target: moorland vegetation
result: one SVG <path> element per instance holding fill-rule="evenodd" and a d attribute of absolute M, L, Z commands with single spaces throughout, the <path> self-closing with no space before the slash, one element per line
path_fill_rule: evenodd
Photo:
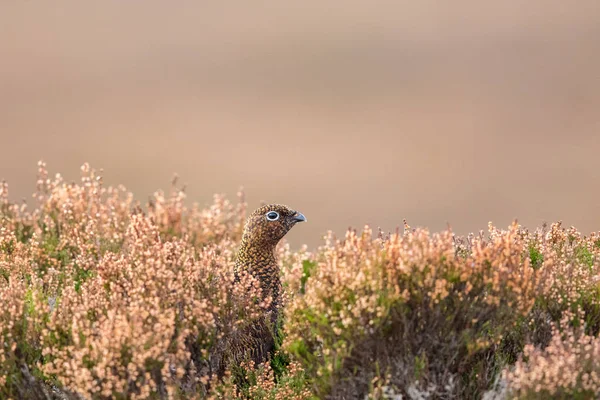
<path fill-rule="evenodd" d="M 170 193 L 156 192 L 146 204 L 139 203 L 124 187 L 106 187 L 97 172 L 85 164 L 78 183 L 65 182 L 60 175 L 50 176 L 44 163 L 39 164 L 37 190 L 30 204 L 9 202 L 7 182 L 0 184 L 0 397 L 16 399 L 163 399 L 249 399 L 552 398 L 597 398 L 600 394 L 600 235 L 585 235 L 558 222 L 531 231 L 515 223 L 502 230 L 490 224 L 487 230 L 460 238 L 450 230 L 434 233 L 406 225 L 393 233 L 350 230 L 339 239 L 329 232 L 319 248 L 293 250 L 283 241 L 277 249 L 283 284 L 281 319 L 276 332 L 276 351 L 268 363 L 257 365 L 250 361 L 229 368 L 221 380 L 210 371 L 210 359 L 220 356 L 222 338 L 242 331 L 264 312 L 264 305 L 235 282 L 233 265 L 246 216 L 246 204 L 241 192 L 236 202 L 216 195 L 211 206 L 186 205 L 185 192 L 174 183 Z"/>

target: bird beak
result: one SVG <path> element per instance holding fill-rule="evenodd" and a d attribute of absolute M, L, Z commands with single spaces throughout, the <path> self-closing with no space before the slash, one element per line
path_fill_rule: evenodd
<path fill-rule="evenodd" d="M 300 212 L 296 212 L 296 214 L 291 218 L 296 222 L 303 222 L 307 221 L 306 217 L 301 213 Z"/>

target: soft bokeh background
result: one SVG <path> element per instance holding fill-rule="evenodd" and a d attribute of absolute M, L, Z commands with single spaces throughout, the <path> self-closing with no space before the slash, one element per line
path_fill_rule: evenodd
<path fill-rule="evenodd" d="M 104 170 L 107 184 L 123 183 L 142 200 L 158 188 L 167 189 L 174 172 L 188 185 L 189 200 L 208 204 L 214 192 L 234 195 L 240 185 L 244 185 L 251 208 L 264 201 L 286 203 L 304 212 L 310 221 L 289 233 L 291 244 L 317 245 L 328 228 L 341 234 L 350 225 L 359 227 L 366 223 L 392 231 L 406 217 L 410 224 L 440 230 L 450 223 L 459 234 L 486 228 L 488 220 L 505 227 L 514 218 L 529 226 L 560 219 L 585 231 L 600 230 L 600 2 L 596 0 L 451 1 L 277 1 L 229 2 L 103 1 L 64 2 L 8 1 L 0 3 L 0 178 L 7 178 L 14 201 L 34 192 L 37 159 L 45 159 L 51 171 L 75 180 L 84 161 Z"/>

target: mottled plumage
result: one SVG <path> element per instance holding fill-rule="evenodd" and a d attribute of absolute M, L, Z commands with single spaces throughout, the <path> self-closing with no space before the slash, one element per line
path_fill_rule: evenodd
<path fill-rule="evenodd" d="M 247 220 L 236 262 L 236 271 L 246 270 L 260 281 L 264 296 L 272 295 L 273 300 L 271 310 L 277 311 L 280 289 L 280 274 L 275 255 L 275 250 L 278 243 L 295 224 L 306 220 L 302 214 L 283 205 L 274 204 L 264 206 L 254 211 Z M 273 221 L 268 218 L 268 213 L 276 213 L 280 216 Z"/>
<path fill-rule="evenodd" d="M 304 215 L 283 205 L 273 204 L 263 206 L 254 211 L 247 219 L 235 264 L 236 282 L 243 270 L 259 280 L 261 286 L 263 298 L 271 297 L 272 301 L 266 315 L 259 320 L 253 321 L 244 333 L 235 338 L 229 338 L 226 351 L 229 362 L 238 363 L 242 360 L 249 358 L 258 364 L 267 360 L 274 348 L 274 338 L 275 326 L 279 315 L 281 286 L 280 273 L 275 254 L 277 244 L 296 223 L 306 221 Z M 218 371 L 224 372 L 225 365 L 221 362 Z"/>

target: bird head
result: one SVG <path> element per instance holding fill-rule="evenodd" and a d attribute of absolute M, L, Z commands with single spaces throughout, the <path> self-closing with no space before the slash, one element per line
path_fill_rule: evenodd
<path fill-rule="evenodd" d="M 243 236 L 243 240 L 256 245 L 269 246 L 275 246 L 296 223 L 306 221 L 305 216 L 301 213 L 291 209 L 284 205 L 273 204 L 263 206 L 251 213 L 247 220 Z"/>

